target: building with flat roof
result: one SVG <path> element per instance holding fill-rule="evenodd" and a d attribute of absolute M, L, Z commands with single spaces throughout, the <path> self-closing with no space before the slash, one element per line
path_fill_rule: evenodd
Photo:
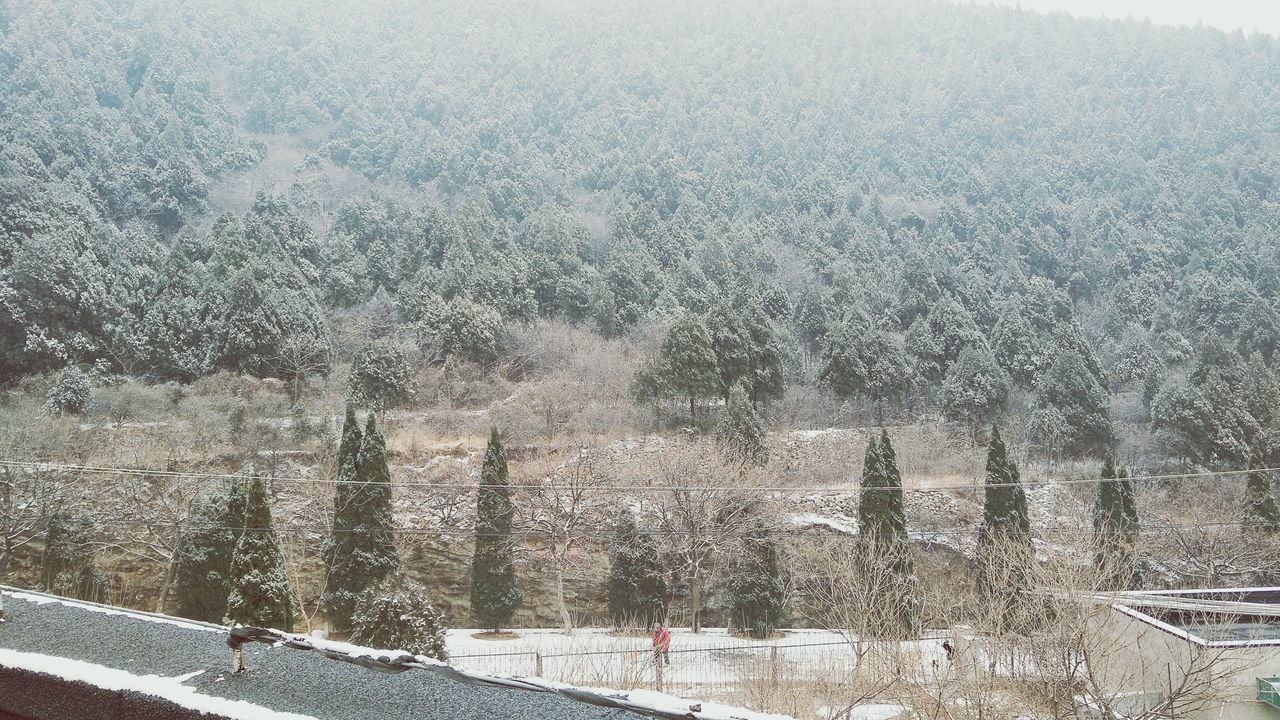
<path fill-rule="evenodd" d="M 1127 717 L 1163 708 L 1158 717 L 1213 718 L 1217 720 L 1280 720 L 1280 587 L 1170 591 L 1136 591 L 1097 595 L 1091 599 L 1108 605 L 1112 612 L 1097 614 L 1092 622 L 1095 635 L 1109 639 L 1106 652 L 1094 651 L 1088 659 L 1100 697 L 1086 696 L 1078 699 L 1082 715 Z"/>

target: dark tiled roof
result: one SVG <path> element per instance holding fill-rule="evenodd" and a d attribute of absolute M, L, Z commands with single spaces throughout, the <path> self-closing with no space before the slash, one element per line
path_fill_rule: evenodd
<path fill-rule="evenodd" d="M 201 671 L 183 683 L 206 695 L 247 702 L 272 710 L 338 720 L 428 720 L 435 718 L 454 720 L 591 720 L 637 716 L 622 711 L 596 707 L 553 694 L 461 683 L 421 670 L 388 675 L 330 659 L 317 654 L 253 643 L 244 646 L 246 673 L 234 675 L 225 630 L 212 626 L 163 619 L 124 611 L 113 611 L 20 595 L 4 597 L 7 621 L 0 625 L 0 648 L 66 658 L 122 670 L 134 675 L 182 676 Z M 0 692 L 0 711 L 24 713 L 23 707 L 10 707 L 21 693 Z M 0 683 L 18 683 L 12 673 Z M 112 702 L 129 702 L 127 695 Z"/>

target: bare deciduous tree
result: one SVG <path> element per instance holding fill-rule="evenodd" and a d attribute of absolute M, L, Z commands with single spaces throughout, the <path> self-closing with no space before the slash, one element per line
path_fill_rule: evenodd
<path fill-rule="evenodd" d="M 534 547 L 549 558 L 554 576 L 554 587 L 563 631 L 570 636 L 573 632 L 573 621 L 565 597 L 565 577 L 567 572 L 584 559 L 580 551 L 592 532 L 601 525 L 605 512 L 605 501 L 595 490 L 605 481 L 587 450 L 581 450 L 572 458 L 541 478 L 521 508 L 525 517 L 526 537 L 534 542 Z"/>
<path fill-rule="evenodd" d="M 752 519 L 765 512 L 766 499 L 749 490 L 759 476 L 759 470 L 727 465 L 709 442 L 698 440 L 665 449 L 652 459 L 652 483 L 663 490 L 654 495 L 653 502 L 661 537 L 670 557 L 676 564 L 675 571 L 688 582 L 692 630 L 701 632 L 705 584 L 717 560 L 740 542 Z"/>
<path fill-rule="evenodd" d="M 0 468 L 0 580 L 6 579 L 9 565 L 17 551 L 27 545 L 42 534 L 49 518 L 61 503 L 63 485 L 49 473 L 36 468 L 9 465 Z"/>

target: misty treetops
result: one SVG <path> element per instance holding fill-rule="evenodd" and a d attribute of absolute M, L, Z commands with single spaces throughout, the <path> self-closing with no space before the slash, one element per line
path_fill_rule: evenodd
<path fill-rule="evenodd" d="M 1245 128 L 1264 127 L 1277 113 L 1280 48 L 1275 39 L 927 2 L 761 3 L 739 13 L 665 0 L 659 10 L 575 3 L 553 8 L 512 3 L 375 7 L 353 1 L 305 2 L 296 13 L 223 0 L 192 7 L 40 1 L 0 3 L 0 384 L 71 365 L 183 383 L 219 370 L 290 379 L 323 371 L 366 347 L 334 336 L 334 318 L 360 312 L 389 319 L 389 340 L 421 362 L 492 363 L 503 356 L 510 328 L 551 317 L 617 337 L 652 322 L 671 329 L 637 386 L 639 395 L 702 415 L 740 384 L 753 406 L 777 400 L 789 384 L 818 381 L 889 416 L 923 398 L 965 428 L 980 429 L 1015 403 L 1028 410 L 1035 439 L 1051 453 L 1098 456 L 1111 439 L 1112 399 L 1132 396 L 1172 451 L 1195 462 L 1243 465 L 1270 434 L 1276 403 L 1252 403 L 1238 367 L 1252 362 L 1272 393 L 1280 334 L 1280 209 L 1272 192 L 1280 156 Z M 373 407 L 403 398 L 401 360 L 382 344 L 363 353 L 352 393 Z"/>

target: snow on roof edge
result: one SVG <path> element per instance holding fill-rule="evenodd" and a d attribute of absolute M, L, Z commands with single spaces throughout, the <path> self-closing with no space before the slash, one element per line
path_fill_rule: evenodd
<path fill-rule="evenodd" d="M 277 711 L 245 701 L 202 694 L 195 688 L 182 684 L 184 679 L 190 679 L 194 674 L 172 677 L 152 675 L 135 675 L 126 671 L 64 657 L 0 648 L 0 666 L 23 670 L 61 678 L 68 681 L 82 683 L 110 691 L 130 691 L 159 698 L 191 710 L 237 720 L 316 720 L 313 716 Z"/>
<path fill-rule="evenodd" d="M 74 600 L 46 593 L 21 590 L 7 586 L 0 586 L 0 594 L 37 605 L 56 604 L 106 615 L 116 615 L 158 624 L 167 624 L 187 629 L 205 632 L 226 633 L 227 627 L 168 616 L 161 614 L 130 610 L 86 601 Z"/>

